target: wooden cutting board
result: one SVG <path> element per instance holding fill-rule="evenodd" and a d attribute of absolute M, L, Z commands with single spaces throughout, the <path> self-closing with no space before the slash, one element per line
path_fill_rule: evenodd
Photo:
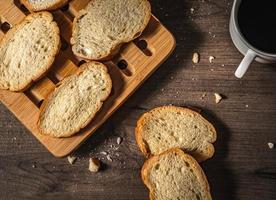
<path fill-rule="evenodd" d="M 134 41 L 124 45 L 118 55 L 111 60 L 105 63 L 108 67 L 113 83 L 113 89 L 111 95 L 105 103 L 92 122 L 84 129 L 74 136 L 69 138 L 54 138 L 40 134 L 36 125 L 39 114 L 39 107 L 48 94 L 55 89 L 57 83 L 67 76 L 76 72 L 78 68 L 84 61 L 74 56 L 70 47 L 70 39 L 73 19 L 77 12 L 87 4 L 90 0 L 72 0 L 69 4 L 58 10 L 52 12 L 55 20 L 58 24 L 61 32 L 62 47 L 51 69 L 46 76 L 32 85 L 28 90 L 23 93 L 17 93 L 0 90 L 0 100 L 30 131 L 55 157 L 63 157 L 69 154 L 73 151 L 102 125 L 127 99 L 168 57 L 172 52 L 175 46 L 175 40 L 172 34 L 152 15 L 149 25 L 141 36 Z M 0 12 L 1 22 L 0 40 L 8 29 L 23 20 L 30 12 L 25 6 L 20 4 L 18 0 L 9 0 L 5 1 L 1 0 Z"/>

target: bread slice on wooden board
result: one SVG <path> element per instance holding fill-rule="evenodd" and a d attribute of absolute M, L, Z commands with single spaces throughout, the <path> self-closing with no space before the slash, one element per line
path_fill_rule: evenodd
<path fill-rule="evenodd" d="M 151 7 L 148 0 L 92 0 L 85 9 L 81 10 L 75 18 L 73 24 L 73 31 L 71 41 L 73 53 L 79 57 L 90 60 L 104 60 L 113 55 L 119 49 L 121 44 L 131 41 L 140 36 L 147 25 L 151 17 Z"/>
<path fill-rule="evenodd" d="M 170 199 L 177 200 L 211 200 L 212 198 L 210 192 L 209 184 L 205 175 L 203 171 L 199 165 L 193 157 L 185 153 L 181 150 L 176 148 L 166 151 L 160 155 L 154 156 L 147 160 L 142 167 L 141 174 L 143 181 L 150 191 L 150 200 L 166 200 Z"/>
<path fill-rule="evenodd" d="M 55 10 L 63 6 L 68 3 L 68 0 L 20 0 L 22 4 L 23 4 L 29 9 L 33 11 L 51 10 Z"/>
<path fill-rule="evenodd" d="M 23 21 L 8 31 L 0 43 L 0 89 L 7 89 L 13 91 L 21 91 L 27 88 L 34 81 L 40 78 L 51 66 L 54 61 L 56 55 L 59 51 L 60 45 L 59 29 L 51 14 L 47 12 L 41 12 L 28 15 Z"/>
<path fill-rule="evenodd" d="M 41 111 L 38 122 L 38 127 L 41 133 L 55 137 L 68 137 L 73 135 L 86 126 L 91 121 L 102 106 L 103 102 L 107 99 L 111 92 L 112 86 L 112 82 L 105 65 L 97 62 L 90 62 L 82 65 L 78 74 L 75 74 L 65 78 L 55 90 L 43 103 L 41 107 Z"/>
<path fill-rule="evenodd" d="M 163 107 L 156 108 L 146 113 L 138 120 L 136 130 L 136 140 L 141 150 L 145 156 L 157 155 L 169 149 L 177 147 L 192 155 L 199 161 L 205 160 L 213 156 L 214 152 L 214 148 L 212 144 L 216 141 L 216 131 L 212 124 L 205 119 L 198 113 L 186 108 L 171 106 L 165 106 Z"/>

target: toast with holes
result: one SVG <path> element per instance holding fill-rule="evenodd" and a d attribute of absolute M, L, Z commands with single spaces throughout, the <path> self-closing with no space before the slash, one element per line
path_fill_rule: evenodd
<path fill-rule="evenodd" d="M 212 124 L 205 119 L 198 113 L 186 108 L 171 106 L 166 106 L 162 107 L 156 108 L 146 113 L 138 120 L 135 132 L 137 144 L 146 157 L 159 154 L 171 148 L 180 148 L 195 157 L 197 161 L 203 161 L 213 156 L 214 152 L 213 144 L 216 140 L 216 131 Z"/>
<path fill-rule="evenodd" d="M 26 6 L 29 9 L 33 11 L 41 11 L 46 10 L 50 11 L 51 10 L 55 10 L 67 4 L 68 2 L 68 0 L 20 0 L 20 2 Z"/>
<path fill-rule="evenodd" d="M 70 76 L 64 79 L 49 97 L 43 102 L 38 122 L 38 128 L 41 133 L 55 137 L 69 137 L 80 131 L 83 128 L 93 119 L 102 106 L 104 101 L 107 99 L 111 92 L 112 86 L 112 82 L 105 65 L 97 62 L 92 62 L 81 65 L 79 73 Z"/>
<path fill-rule="evenodd" d="M 166 151 L 160 155 L 154 156 L 147 160 L 144 164 L 142 168 L 141 173 L 142 179 L 144 183 L 150 191 L 150 200 L 166 200 L 170 199 L 179 200 L 211 200 L 212 198 L 210 192 L 209 184 L 205 175 L 203 171 L 195 159 L 181 150 L 176 148 Z"/>
<path fill-rule="evenodd" d="M 73 24 L 72 38 L 71 39 L 72 49 L 75 55 L 84 59 L 93 60 L 105 60 L 110 58 L 118 52 L 121 45 L 131 41 L 140 36 L 147 25 L 151 17 L 151 7 L 148 0 L 92 0 L 85 9 L 81 10 L 75 18 Z"/>
<path fill-rule="evenodd" d="M 59 29 L 51 14 L 47 12 L 41 12 L 28 15 L 23 21 L 8 31 L 0 43 L 0 89 L 4 89 L 14 91 L 22 91 L 28 88 L 32 82 L 42 77 L 49 69 L 54 61 L 55 57 L 59 51 L 60 45 Z"/>

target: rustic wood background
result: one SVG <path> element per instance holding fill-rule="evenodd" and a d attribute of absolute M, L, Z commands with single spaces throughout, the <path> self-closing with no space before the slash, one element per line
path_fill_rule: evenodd
<path fill-rule="evenodd" d="M 201 164 L 207 175 L 211 188 L 213 198 L 217 200 L 233 199 L 264 200 L 276 199 L 276 149 L 269 149 L 267 143 L 276 141 L 276 69 L 276 65 L 264 65 L 255 63 L 251 66 L 250 70 L 242 80 L 238 80 L 234 77 L 233 72 L 243 57 L 234 47 L 229 36 L 228 25 L 232 0 L 152 0 L 153 13 L 170 29 L 177 39 L 177 47 L 173 54 L 147 82 L 106 122 L 104 126 L 79 148 L 75 154 L 78 158 L 74 165 L 70 165 L 66 159 L 57 159 L 47 152 L 4 106 L 0 104 L 0 199 L 75 199 L 131 199 L 135 200 L 148 199 L 148 192 L 140 178 L 140 169 L 144 161 L 134 139 L 134 129 L 136 121 L 141 114 L 149 109 L 162 105 L 171 104 L 182 106 L 190 106 L 202 109 L 202 113 L 214 124 L 218 131 L 218 140 L 215 145 L 216 151 L 215 157 Z M 93 174 L 88 171 L 88 161 L 90 157 L 100 157 L 104 164 L 101 172 Z M 215 104 L 213 95 L 214 91 L 223 94 L 225 99 L 219 104 Z M 193 52 L 198 52 L 201 56 L 200 64 L 194 65 L 191 60 Z M 113 162 L 108 161 L 105 156 L 100 153 L 104 151 L 109 152 Z M 122 144 L 117 145 L 116 140 L 118 136 L 123 138 Z M 209 56 L 215 56 L 214 63 L 210 64 L 208 60 Z"/>

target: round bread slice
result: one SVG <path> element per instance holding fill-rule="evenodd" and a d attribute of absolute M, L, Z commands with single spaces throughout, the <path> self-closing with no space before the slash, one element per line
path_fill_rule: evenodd
<path fill-rule="evenodd" d="M 152 157 L 145 162 L 141 171 L 141 174 L 143 181 L 150 191 L 150 200 L 166 200 L 170 199 L 179 200 L 211 200 L 212 198 L 210 192 L 209 184 L 205 175 L 203 171 L 195 159 L 181 150 L 176 148 L 167 151 L 159 155 Z"/>
<path fill-rule="evenodd" d="M 63 6 L 68 3 L 68 0 L 20 0 L 22 4 L 26 5 L 27 8 L 33 11 L 53 10 L 55 10 Z"/>
<path fill-rule="evenodd" d="M 91 121 L 102 106 L 104 101 L 107 99 L 111 92 L 112 86 L 112 82 L 105 65 L 97 62 L 90 62 L 82 65 L 79 73 L 70 76 L 64 79 L 49 97 L 43 102 L 38 122 L 38 128 L 41 133 L 55 137 L 68 137 L 73 135 L 86 126 Z"/>
<path fill-rule="evenodd" d="M 13 91 L 22 91 L 28 87 L 31 83 L 44 75 L 53 63 L 56 55 L 59 51 L 60 45 L 59 29 L 51 14 L 47 12 L 39 12 L 41 13 L 30 14 L 20 23 L 8 31 L 0 43 L 0 89 L 7 89 Z"/>
<path fill-rule="evenodd" d="M 213 156 L 214 152 L 214 148 L 212 144 L 216 141 L 216 131 L 212 124 L 205 119 L 198 113 L 186 108 L 171 106 L 165 106 L 163 107 L 156 108 L 146 113 L 138 120 L 136 130 L 136 140 L 141 150 L 146 157 L 159 154 L 171 148 L 180 148 L 195 157 L 199 161 L 203 161 Z"/>
<path fill-rule="evenodd" d="M 113 56 L 118 50 L 123 43 L 129 42 L 140 36 L 150 20 L 151 14 L 151 7 L 148 0 L 92 0 L 85 9 L 81 10 L 75 18 L 73 24 L 72 38 L 71 39 L 72 49 L 75 55 L 82 58 L 90 60 L 105 60 Z"/>

